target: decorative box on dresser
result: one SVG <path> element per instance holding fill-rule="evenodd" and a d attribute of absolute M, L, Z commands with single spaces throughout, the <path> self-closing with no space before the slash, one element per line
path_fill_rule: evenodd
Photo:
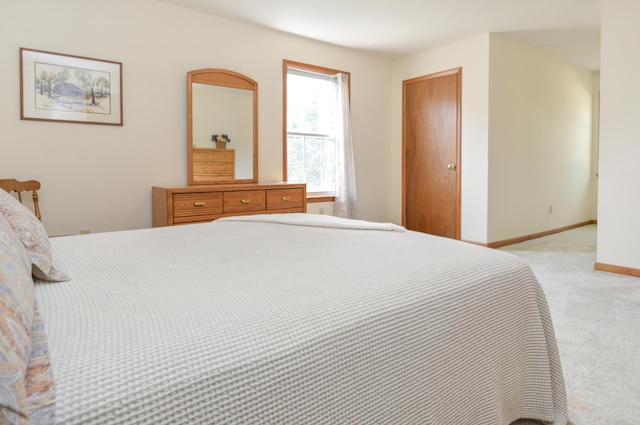
<path fill-rule="evenodd" d="M 306 185 L 282 183 L 262 184 L 204 185 L 168 187 L 152 187 L 152 202 L 153 226 L 158 227 L 210 221 L 224 216 L 275 213 L 306 212 Z"/>

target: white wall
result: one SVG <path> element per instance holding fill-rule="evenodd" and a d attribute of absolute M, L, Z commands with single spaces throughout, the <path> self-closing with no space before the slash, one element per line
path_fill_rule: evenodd
<path fill-rule="evenodd" d="M 594 80 L 593 73 L 554 58 L 532 47 L 492 33 L 490 49 L 489 166 L 489 207 L 488 242 L 494 242 L 550 230 L 594 219 L 596 173 L 592 166 L 592 127 Z"/>
<path fill-rule="evenodd" d="M 390 136 L 392 143 L 390 158 L 392 174 L 391 183 L 393 188 L 388 202 L 393 208 L 393 217 L 395 222 L 401 222 L 402 182 L 402 81 L 462 66 L 462 108 L 461 151 L 462 155 L 460 167 L 462 179 L 461 186 L 461 223 L 462 239 L 479 242 L 487 242 L 487 221 L 488 129 L 489 34 L 484 34 L 445 46 L 395 60 L 393 64 L 392 83 L 392 132 Z"/>
<path fill-rule="evenodd" d="M 592 158 L 591 165 L 591 172 L 595 177 L 592 181 L 590 192 L 593 194 L 593 200 L 591 204 L 591 210 L 590 215 L 597 220 L 598 198 L 597 194 L 598 188 L 599 160 L 599 148 L 600 126 L 600 72 L 598 71 L 593 73 L 592 79 L 593 77 L 592 108 L 592 150 L 591 154 Z"/>
<path fill-rule="evenodd" d="M 597 261 L 604 264 L 640 270 L 640 149 L 640 54 L 637 47 L 640 36 L 640 3 L 636 0 L 602 0 L 601 62 L 601 99 L 598 227 Z"/>
<path fill-rule="evenodd" d="M 544 207 L 540 217 L 526 218 L 536 225 L 516 227 L 492 217 L 495 211 L 500 218 L 507 203 L 501 192 L 491 189 L 493 182 L 505 169 L 490 173 L 489 119 L 490 45 L 493 37 L 484 34 L 421 53 L 392 60 L 247 25 L 150 0 L 113 0 L 97 14 L 94 3 L 81 0 L 59 0 L 50 3 L 37 0 L 8 0 L 0 3 L 0 96 L 0 177 L 35 178 L 44 182 L 41 197 L 45 224 L 52 235 L 77 233 L 86 227 L 95 232 L 147 227 L 151 225 L 151 185 L 186 185 L 186 71 L 207 67 L 226 68 L 243 73 L 259 82 L 259 180 L 264 183 L 282 179 L 282 59 L 288 59 L 351 72 L 354 149 L 356 157 L 360 219 L 401 222 L 402 80 L 462 66 L 462 239 L 482 243 L 574 223 L 574 218 L 563 219 L 563 205 L 575 204 L 582 211 L 582 200 L 555 195 L 553 222 L 548 215 L 546 194 L 535 201 Z M 19 120 L 19 46 L 122 62 L 124 75 L 124 127 Z M 499 143 L 491 152 L 498 158 L 510 151 Z M 498 130 L 492 126 L 492 137 L 513 131 L 523 133 L 522 129 Z M 310 205 L 309 211 L 332 210 L 331 205 Z M 613 44 L 621 43 L 619 33 Z M 576 187 L 585 183 L 582 176 Z M 595 218 L 592 211 L 585 219 Z"/>
<path fill-rule="evenodd" d="M 462 240 L 489 243 L 528 235 L 594 219 L 596 207 L 596 177 L 592 121 L 597 75 L 546 55 L 533 48 L 495 34 L 485 34 L 393 61 L 392 81 L 393 98 L 392 137 L 394 147 L 391 153 L 393 187 L 390 202 L 394 207 L 395 221 L 401 220 L 402 81 L 457 67 L 462 67 L 462 158 L 460 166 L 462 175 L 461 218 Z M 549 204 L 554 212 L 549 214 Z"/>
<path fill-rule="evenodd" d="M 259 179 L 262 183 L 282 180 L 282 60 L 287 59 L 351 72 L 352 117 L 360 218 L 381 221 L 391 221 L 390 190 L 389 136 L 391 60 L 246 25 L 150 0 L 112 0 L 100 7 L 94 2 L 83 0 L 5 0 L 0 3 L 0 127 L 0 177 L 35 178 L 42 182 L 41 200 L 44 222 L 51 235 L 74 234 L 87 227 L 96 232 L 149 227 L 151 223 L 151 185 L 186 185 L 186 73 L 190 70 L 209 67 L 230 69 L 247 75 L 259 83 Z M 123 62 L 124 127 L 19 120 L 19 47 Z"/>

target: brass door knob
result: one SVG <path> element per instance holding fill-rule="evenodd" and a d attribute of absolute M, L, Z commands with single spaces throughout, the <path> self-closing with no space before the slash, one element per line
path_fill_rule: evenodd
<path fill-rule="evenodd" d="M 448 163 L 447 168 L 451 170 L 455 170 L 456 169 L 456 165 L 454 164 L 449 164 Z"/>

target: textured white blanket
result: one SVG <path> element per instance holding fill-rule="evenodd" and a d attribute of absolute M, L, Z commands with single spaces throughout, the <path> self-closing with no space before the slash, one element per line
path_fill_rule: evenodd
<path fill-rule="evenodd" d="M 303 213 L 292 213 L 290 214 L 267 214 L 226 217 L 216 220 L 219 221 L 252 222 L 257 222 L 283 224 L 318 227 L 359 230 L 369 230 L 394 231 L 403 232 L 407 230 L 403 227 L 392 223 L 383 223 L 360 220 L 348 219 L 327 215 L 319 215 Z"/>
<path fill-rule="evenodd" d="M 62 424 L 361 424 L 506 425 L 521 417 L 557 424 L 566 424 L 566 405 L 563 378 L 545 297 L 526 263 L 505 253 L 413 232 L 373 231 L 285 225 L 261 222 L 219 221 L 205 224 L 55 238 L 51 240 L 56 264 L 73 278 L 70 282 L 37 284 L 36 295 L 45 323 L 57 386 L 57 423 Z"/>

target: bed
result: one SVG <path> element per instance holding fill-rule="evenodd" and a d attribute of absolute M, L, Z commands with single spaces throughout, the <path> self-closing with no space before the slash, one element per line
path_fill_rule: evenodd
<path fill-rule="evenodd" d="M 31 268 L 39 277 L 20 278 L 33 288 L 25 303 L 37 311 L 23 326 L 36 345 L 27 354 L 23 397 L 10 398 L 5 372 L 0 383 L 1 423 L 114 424 L 507 424 L 528 420 L 557 425 L 567 423 L 565 387 L 552 325 L 543 292 L 527 264 L 508 253 L 409 231 L 399 226 L 307 214 L 278 214 L 223 218 L 210 223 L 54 238 L 39 242 L 50 248 L 49 271 L 58 277 L 54 283 L 34 263 Z M 4 224 L 0 213 L 0 231 L 5 251 L 29 266 L 24 254 L 7 232 L 17 226 Z M 5 270 L 3 285 L 17 278 Z"/>

